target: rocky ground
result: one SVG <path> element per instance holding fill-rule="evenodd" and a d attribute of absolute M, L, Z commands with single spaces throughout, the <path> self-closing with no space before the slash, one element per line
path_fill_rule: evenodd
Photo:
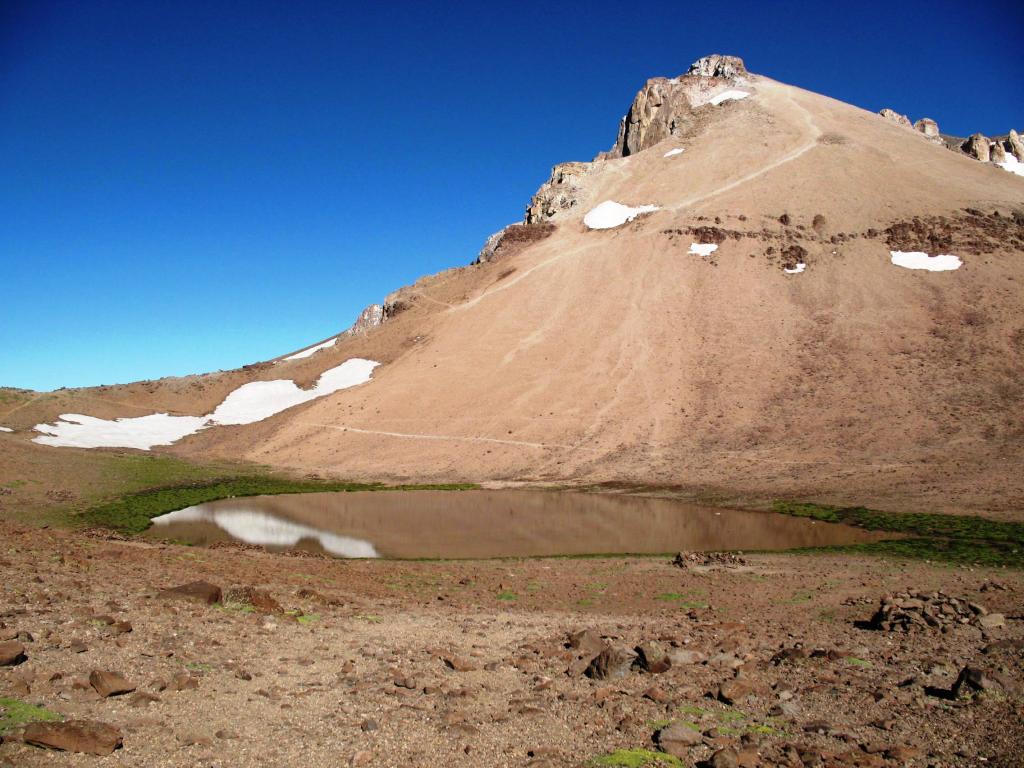
<path fill-rule="evenodd" d="M 622 558 L 431 562 L 344 561 L 231 547 L 199 549 L 2 525 L 0 622 L 0 765 L 252 766 L 257 765 L 480 766 L 651 765 L 773 766 L 1020 765 L 1024 757 L 1024 618 L 1022 573 L 899 563 L 876 558 L 777 555 L 734 558 Z M 55 751 L 29 742 L 105 753 Z"/>

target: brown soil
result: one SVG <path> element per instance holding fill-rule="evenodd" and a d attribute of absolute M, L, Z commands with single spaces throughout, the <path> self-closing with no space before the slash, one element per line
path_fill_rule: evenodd
<path fill-rule="evenodd" d="M 686 766 L 730 744 L 744 754 L 745 765 L 810 765 L 941 766 L 1018 766 L 1024 757 L 1022 684 L 1022 575 L 843 557 L 753 556 L 740 565 L 679 568 L 660 558 L 435 562 L 341 561 L 306 555 L 293 557 L 237 547 L 200 549 L 111 540 L 0 524 L 4 542 L 1 636 L 22 639 L 28 661 L 0 669 L 0 694 L 43 705 L 68 717 L 107 722 L 123 730 L 124 745 L 103 765 L 148 766 L 362 765 L 575 766 L 617 749 L 654 748 L 651 735 L 667 720 L 689 721 L 702 735 L 686 753 Z M 948 631 L 890 632 L 858 628 L 854 622 L 870 618 L 882 595 L 907 588 L 945 591 L 1007 615 L 1002 628 L 956 624 Z M 666 673 L 627 672 L 615 680 L 594 680 L 568 669 L 574 656 L 564 645 L 570 632 L 586 628 L 625 648 L 656 641 L 678 660 Z M 199 579 L 223 588 L 252 586 L 269 593 L 254 601 L 264 610 L 300 611 L 305 619 L 156 597 L 158 590 Z M 16 730 L 0 747 L 0 766 L 94 765 L 97 757 L 46 752 L 21 744 Z M 980 669 L 995 686 L 977 697 L 943 698 L 965 664 Z M 135 693 L 101 699 L 87 680 L 95 670 L 118 673 L 137 689 Z M 252 599 L 253 591 L 232 590 L 233 599 Z"/>

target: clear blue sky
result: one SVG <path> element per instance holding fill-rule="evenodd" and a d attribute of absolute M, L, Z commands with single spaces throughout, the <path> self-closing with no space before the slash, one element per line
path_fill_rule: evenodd
<path fill-rule="evenodd" d="M 423 274 L 470 262 L 488 234 L 519 217 L 529 197 L 558 161 L 589 159 L 614 141 L 618 119 L 648 76 L 680 74 L 696 57 L 713 52 L 741 54 L 752 70 L 874 110 L 888 105 L 913 117 L 931 116 L 950 134 L 1024 129 L 1023 4 L 958 2 L 732 3 L 388 3 L 371 10 L 340 2 L 198 2 L 1 0 L 0 5 L 0 384 L 42 389 L 117 382 L 235 367 L 301 347 L 348 326 L 362 307 Z"/>

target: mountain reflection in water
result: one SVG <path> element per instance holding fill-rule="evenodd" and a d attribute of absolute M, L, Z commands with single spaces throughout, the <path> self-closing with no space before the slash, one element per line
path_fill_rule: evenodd
<path fill-rule="evenodd" d="M 851 527 L 776 514 L 709 507 L 672 499 L 605 494 L 515 490 L 432 491 L 428 490 L 291 494 L 228 499 L 203 504 L 156 518 L 149 535 L 200 544 L 231 539 L 274 548 L 300 547 L 343 557 L 474 558 L 597 554 L 666 553 L 677 551 L 766 550 L 854 543 L 879 539 L 880 535 Z"/>

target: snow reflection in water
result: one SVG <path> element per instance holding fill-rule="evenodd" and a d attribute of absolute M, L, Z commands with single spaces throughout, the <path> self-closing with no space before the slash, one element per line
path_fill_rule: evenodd
<path fill-rule="evenodd" d="M 338 557 L 361 558 L 374 558 L 380 556 L 370 541 L 330 533 L 264 513 L 241 508 L 223 509 L 212 509 L 205 505 L 183 509 L 154 518 L 154 525 L 165 526 L 181 523 L 212 523 L 233 538 L 248 544 L 278 548 L 291 548 L 303 540 L 314 540 L 327 552 Z"/>

